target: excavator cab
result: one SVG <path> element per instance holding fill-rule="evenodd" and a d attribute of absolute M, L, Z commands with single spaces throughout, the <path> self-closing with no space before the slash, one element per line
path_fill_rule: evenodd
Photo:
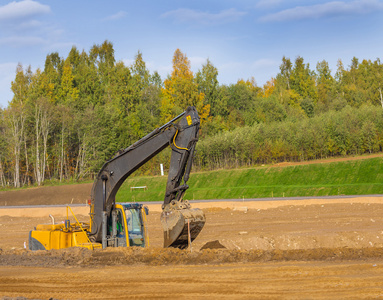
<path fill-rule="evenodd" d="M 108 247 L 124 247 L 135 246 L 144 247 L 148 246 L 148 239 L 146 223 L 146 217 L 148 213 L 148 209 L 141 204 L 135 203 L 121 203 L 115 205 L 115 209 L 111 211 L 111 213 L 107 220 L 108 227 L 107 228 L 107 233 L 103 240 L 103 248 Z"/>
<path fill-rule="evenodd" d="M 148 246 L 148 240 L 146 223 L 146 217 L 148 214 L 148 208 L 139 204 L 123 204 L 126 220 L 128 230 L 128 234 L 129 246 L 138 246 L 143 247 Z"/>

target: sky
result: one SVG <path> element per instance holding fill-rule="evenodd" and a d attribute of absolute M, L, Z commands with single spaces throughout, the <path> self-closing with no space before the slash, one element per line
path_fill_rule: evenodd
<path fill-rule="evenodd" d="M 157 71 L 164 80 L 171 71 L 174 52 L 178 48 L 189 58 L 193 72 L 199 71 L 208 59 L 218 70 L 219 84 L 234 84 L 240 79 L 255 79 L 259 87 L 277 75 L 284 55 L 294 61 L 300 55 L 313 71 L 319 61 L 327 60 L 334 74 L 339 58 L 347 68 L 353 57 L 374 60 L 383 56 L 383 0 L 352 0 L 328 1 L 306 0 L 165 0 L 110 0 L 106 1 L 96 0 L 24 0 L 10 1 L 0 0 L 0 107 L 5 108 L 12 99 L 11 83 L 15 78 L 16 67 L 19 63 L 25 68 L 31 66 L 32 70 L 43 69 L 46 56 L 57 51 L 62 58 L 66 58 L 72 47 L 89 52 L 92 46 L 108 40 L 114 45 L 116 61 L 123 61 L 127 66 L 131 65 L 140 50 L 150 72 Z"/>

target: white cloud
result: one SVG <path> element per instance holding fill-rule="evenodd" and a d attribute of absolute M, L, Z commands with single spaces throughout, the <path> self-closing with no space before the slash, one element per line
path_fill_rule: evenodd
<path fill-rule="evenodd" d="M 258 69 L 262 69 L 271 67 L 278 66 L 278 62 L 274 60 L 268 59 L 260 59 L 256 61 L 251 65 L 257 70 Z"/>
<path fill-rule="evenodd" d="M 202 68 L 202 65 L 206 63 L 207 59 L 208 58 L 194 56 L 189 58 L 191 66 L 191 69 L 196 70 L 198 70 Z"/>
<path fill-rule="evenodd" d="M 27 30 L 38 29 L 42 28 L 44 24 L 40 21 L 36 20 L 29 20 L 25 22 L 20 22 L 17 26 L 16 24 L 16 29 L 19 31 L 23 31 Z"/>
<path fill-rule="evenodd" d="M 236 62 L 232 61 L 233 62 L 227 62 L 219 64 L 218 65 L 217 67 L 220 72 L 223 71 L 230 71 L 232 70 L 237 71 L 245 68 L 246 66 L 245 64 L 240 62 Z"/>
<path fill-rule="evenodd" d="M 46 48 L 50 51 L 55 51 L 62 50 L 67 52 L 71 51 L 69 50 L 74 46 L 79 50 L 81 50 L 81 47 L 77 44 L 74 42 L 58 42 L 56 43 L 48 44 Z"/>
<path fill-rule="evenodd" d="M 104 21 L 111 21 L 118 20 L 123 18 L 128 14 L 124 11 L 120 11 L 115 14 L 108 16 L 105 18 L 104 17 Z"/>
<path fill-rule="evenodd" d="M 235 8 L 224 10 L 218 13 L 212 13 L 194 10 L 190 9 L 181 8 L 179 9 L 170 11 L 165 13 L 160 16 L 163 18 L 171 18 L 180 23 L 185 23 L 205 25 L 214 25 L 226 23 L 233 22 L 238 20 L 246 14 L 246 12 L 236 10 Z"/>
<path fill-rule="evenodd" d="M 272 14 L 270 14 L 260 18 L 260 21 L 265 22 L 292 21 L 290 20 L 316 19 L 326 17 L 334 17 L 348 15 L 367 14 L 379 10 L 383 10 L 383 3 L 378 0 L 356 0 L 351 2 L 339 1 L 327 2 L 327 3 L 309 6 L 298 6 L 294 8 L 288 9 Z"/>
<path fill-rule="evenodd" d="M 12 37 L 1 38 L 0 41 L 0 45 L 5 45 L 13 47 L 22 47 L 29 46 L 44 45 L 48 44 L 46 40 L 40 37 L 34 36 L 14 36 Z"/>
<path fill-rule="evenodd" d="M 163 81 L 167 76 L 171 74 L 173 66 L 172 65 L 172 64 L 163 65 L 153 64 L 148 64 L 148 68 L 152 71 L 151 72 L 157 71 L 160 75 Z"/>
<path fill-rule="evenodd" d="M 22 0 L 24 1 L 17 2 L 15 1 L 2 6 L 0 6 L 0 21 L 11 21 L 33 17 L 37 15 L 47 14 L 51 12 L 51 10 L 49 6 L 41 4 L 35 1 L 29 0 Z"/>
<path fill-rule="evenodd" d="M 0 6 L 0 45 L 18 48 L 19 47 L 42 46 L 46 48 L 54 48 L 61 41 L 65 31 L 57 27 L 55 23 L 44 21 L 44 19 L 47 19 L 47 14 L 51 13 L 51 9 L 48 5 L 44 5 L 36 1 L 30 0 L 25 0 L 21 1 L 14 1 L 6 5 Z"/>

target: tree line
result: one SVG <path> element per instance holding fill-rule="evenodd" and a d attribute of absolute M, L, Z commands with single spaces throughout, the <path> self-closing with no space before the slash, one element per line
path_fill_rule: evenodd
<path fill-rule="evenodd" d="M 0 186 L 42 185 L 46 180 L 55 181 L 79 180 L 92 177 L 106 160 L 112 157 L 115 152 L 126 147 L 183 111 L 189 105 L 196 106 L 201 118 L 201 129 L 195 162 L 196 169 L 208 169 L 247 166 L 278 161 L 311 159 L 337 155 L 343 155 L 382 151 L 383 66 L 378 58 L 374 61 L 353 59 L 347 68 L 339 59 L 336 72 L 332 73 L 326 60 L 318 63 L 313 71 L 301 56 L 292 61 L 283 56 L 278 74 L 263 86 L 258 86 L 253 78 L 239 80 L 235 83 L 227 85 L 218 83 L 218 69 L 208 59 L 195 74 L 191 71 L 190 62 L 185 54 L 178 49 L 174 52 L 172 72 L 163 80 L 157 72 L 152 73 L 147 69 L 142 53 L 138 52 L 133 63 L 127 67 L 122 61 L 116 61 L 112 42 L 106 41 L 99 45 L 95 44 L 88 52 L 73 47 L 66 58 L 55 52 L 47 55 L 43 70 L 32 71 L 30 67 L 17 66 L 15 78 L 10 85 L 14 95 L 8 106 L 0 111 Z M 160 162 L 167 164 L 169 153 L 165 151 L 142 168 L 141 173 L 152 174 Z"/>
<path fill-rule="evenodd" d="M 222 132 L 204 139 L 199 143 L 194 165 L 201 170 L 208 170 L 226 168 L 234 168 L 290 161 L 304 161 L 339 156 L 356 155 L 381 152 L 383 147 L 383 110 L 377 106 L 364 105 L 359 108 L 348 106 L 339 111 L 329 111 L 310 118 L 303 118 L 299 120 L 287 120 L 283 122 L 263 123 L 258 123 L 251 126 L 238 127 L 231 131 Z"/>

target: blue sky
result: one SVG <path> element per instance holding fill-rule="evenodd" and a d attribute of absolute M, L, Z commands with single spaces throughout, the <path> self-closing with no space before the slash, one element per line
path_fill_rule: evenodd
<path fill-rule="evenodd" d="M 32 69 L 43 68 L 46 55 L 57 51 L 61 57 L 66 57 L 73 44 L 80 50 L 88 52 L 92 45 L 108 40 L 114 45 L 116 59 L 130 65 L 138 51 L 142 52 L 144 61 L 151 72 L 158 71 L 163 79 L 171 72 L 173 52 L 178 48 L 189 57 L 193 71 L 197 72 L 208 59 L 218 68 L 220 84 L 233 84 L 240 78 L 247 79 L 254 77 L 259 87 L 278 73 L 282 57 L 286 56 L 294 61 L 297 56 L 302 56 L 311 69 L 315 69 L 316 63 L 323 60 L 328 61 L 333 72 L 336 70 L 337 59 L 341 59 L 346 67 L 350 65 L 352 57 L 374 60 L 383 56 L 383 0 L 344 0 L 336 1 L 298 0 L 211 0 L 199 1 L 167 0 L 163 1 L 153 0 L 130 1 L 116 0 L 103 1 L 97 0 L 84 0 L 80 1 L 66 0 L 24 0 L 10 1 L 0 0 L 0 106 L 4 108 L 12 98 L 11 82 L 15 77 L 16 66 L 19 62 L 25 67 L 31 65 Z"/>

